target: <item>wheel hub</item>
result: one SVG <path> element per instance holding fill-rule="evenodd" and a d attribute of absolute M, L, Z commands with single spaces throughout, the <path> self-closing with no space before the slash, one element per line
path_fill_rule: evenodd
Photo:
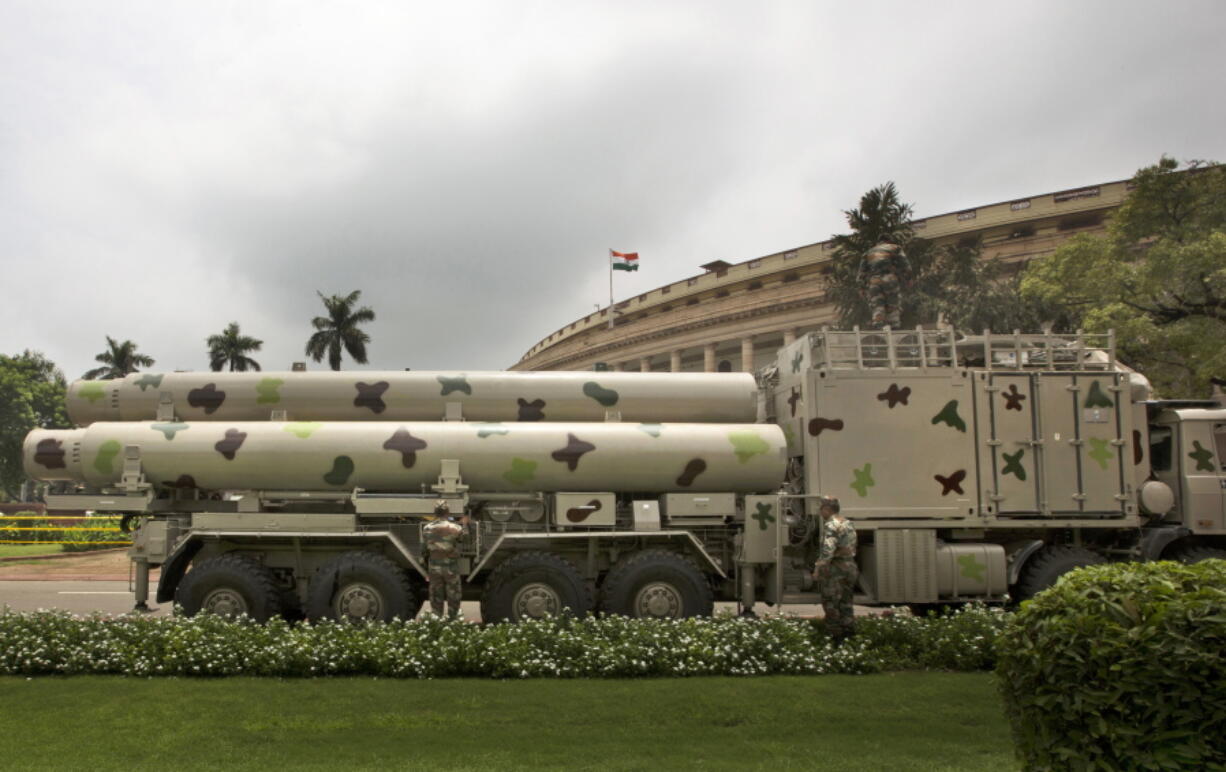
<path fill-rule="evenodd" d="M 231 588 L 219 588 L 209 592 L 205 597 L 201 605 L 203 610 L 219 616 L 237 616 L 249 612 L 247 602 L 240 593 Z"/>
<path fill-rule="evenodd" d="M 338 619 L 347 620 L 376 619 L 381 617 L 383 603 L 380 593 L 373 587 L 367 584 L 353 584 L 343 587 L 337 594 L 335 604 Z"/>
<path fill-rule="evenodd" d="M 513 606 L 516 618 L 540 618 L 551 615 L 557 615 L 561 609 L 561 599 L 557 592 L 547 584 L 539 583 L 532 583 L 520 588 L 515 594 L 513 601 Z"/>
<path fill-rule="evenodd" d="M 683 603 L 681 594 L 675 586 L 664 582 L 653 582 L 641 588 L 635 597 L 635 616 L 642 617 L 667 618 L 677 618 L 681 616 Z"/>

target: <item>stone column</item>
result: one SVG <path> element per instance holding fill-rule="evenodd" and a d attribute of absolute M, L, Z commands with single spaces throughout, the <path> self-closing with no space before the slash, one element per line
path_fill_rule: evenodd
<path fill-rule="evenodd" d="M 742 372 L 754 372 L 754 342 L 752 336 L 748 336 L 741 339 L 741 348 Z"/>
<path fill-rule="evenodd" d="M 650 357 L 641 357 L 639 360 L 639 364 L 640 372 L 651 372 L 651 361 Z"/>
<path fill-rule="evenodd" d="M 716 343 L 708 343 L 704 345 L 704 372 L 716 372 Z"/>
<path fill-rule="evenodd" d="M 783 330 L 783 345 L 786 346 L 794 342 L 796 338 L 796 330 L 793 328 L 788 328 Z"/>
<path fill-rule="evenodd" d="M 670 352 L 670 372 L 681 372 L 682 368 L 681 356 L 682 352 L 678 349 Z"/>

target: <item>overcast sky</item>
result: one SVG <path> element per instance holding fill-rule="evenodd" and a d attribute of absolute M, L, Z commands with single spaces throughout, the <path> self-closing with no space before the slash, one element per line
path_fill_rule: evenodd
<path fill-rule="evenodd" d="M 608 300 L 607 249 L 640 252 L 641 271 L 615 276 L 618 299 L 698 273 L 703 262 L 742 260 L 822 240 L 846 229 L 841 213 L 869 188 L 892 179 L 921 216 L 1126 177 L 1161 156 L 1226 160 L 1225 3 L 1207 2 L 616 2 L 96 2 L 0 1 L 0 353 L 41 350 L 76 379 L 111 337 L 133 340 L 164 369 L 207 369 L 204 339 L 233 321 L 266 343 L 256 358 L 269 370 L 300 360 L 323 294 L 361 292 L 374 311 L 370 368 L 497 369 L 512 365 L 536 341 Z"/>

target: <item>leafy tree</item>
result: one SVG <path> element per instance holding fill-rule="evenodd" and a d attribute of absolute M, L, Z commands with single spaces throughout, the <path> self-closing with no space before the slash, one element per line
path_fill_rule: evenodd
<path fill-rule="evenodd" d="M 1010 274 L 1008 263 L 982 259 L 980 241 L 933 248 L 929 262 L 919 274 L 911 292 L 904 296 L 904 308 L 909 304 L 917 322 L 934 323 L 939 317 L 965 333 L 976 333 L 985 330 L 1001 333 L 1017 330 L 1034 331 L 1047 327 L 1057 330 L 1071 329 L 1068 317 L 1059 306 L 1023 297 L 1020 288 L 1021 276 Z"/>
<path fill-rule="evenodd" d="M 22 444 L 28 432 L 37 428 L 65 428 L 69 426 L 65 406 L 66 383 L 63 373 L 40 353 L 27 350 L 14 357 L 0 355 L 0 490 L 10 498 L 18 498 L 25 476 L 22 466 Z"/>
<path fill-rule="evenodd" d="M 874 245 L 886 241 L 901 245 L 912 267 L 912 286 L 903 290 L 902 327 L 910 329 L 921 323 L 931 326 L 941 318 L 964 331 L 1033 329 L 1058 314 L 1038 303 L 1022 301 L 1018 287 L 1019 279 L 1007 277 L 1007 265 L 981 259 L 981 243 L 938 246 L 916 236 L 911 220 L 913 209 L 911 204 L 903 203 L 893 182 L 888 182 L 863 194 L 857 208 L 844 211 L 852 233 L 833 237 L 834 252 L 829 294 L 837 309 L 839 327 L 869 326 L 872 312 L 862 296 L 857 273 L 862 256 Z"/>
<path fill-rule="evenodd" d="M 137 351 L 138 344 L 130 340 L 125 340 L 121 343 L 106 335 L 108 349 L 95 357 L 96 361 L 104 366 L 89 370 L 82 377 L 89 380 L 98 379 L 112 379 L 121 378 L 132 372 L 136 372 L 139 367 L 150 367 L 156 362 L 153 358 Z"/>
<path fill-rule="evenodd" d="M 359 364 L 367 364 L 366 344 L 370 341 L 369 335 L 358 327 L 362 323 L 374 321 L 375 313 L 369 307 L 354 308 L 361 293 L 358 289 L 346 296 L 334 295 L 326 297 L 317 291 L 329 315 L 314 317 L 312 324 L 316 330 L 306 344 L 305 353 L 319 363 L 326 354 L 331 370 L 341 370 L 342 348 Z"/>
<path fill-rule="evenodd" d="M 209 336 L 206 340 L 209 350 L 210 367 L 212 371 L 219 371 L 228 365 L 231 372 L 252 370 L 260 371 L 261 367 L 257 361 L 247 356 L 247 353 L 260 351 L 263 341 L 250 336 L 241 335 L 238 322 L 231 322 L 222 333 Z"/>
<path fill-rule="evenodd" d="M 1033 262 L 1023 276 L 1022 289 L 1027 296 L 1063 307 L 1076 323 L 1091 331 L 1116 330 L 1119 357 L 1143 370 L 1164 397 L 1207 396 L 1213 384 L 1226 384 L 1226 256 L 1226 168 L 1214 162 L 1190 161 L 1181 172 L 1176 160 L 1163 156 L 1157 164 L 1138 170 L 1130 196 L 1115 213 L 1105 235 L 1081 235 L 1060 246 L 1052 256 Z"/>

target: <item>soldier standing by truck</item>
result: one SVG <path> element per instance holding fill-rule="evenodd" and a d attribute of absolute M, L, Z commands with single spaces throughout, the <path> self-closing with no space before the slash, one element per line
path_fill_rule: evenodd
<path fill-rule="evenodd" d="M 867 300 L 872 314 L 872 327 L 879 329 L 888 326 L 894 329 L 901 328 L 901 314 L 902 290 L 911 284 L 911 266 L 899 245 L 883 241 L 869 249 L 861 261 L 857 275 L 861 296 Z"/>
<path fill-rule="evenodd" d="M 836 643 L 840 643 L 854 633 L 854 612 L 852 602 L 853 592 L 858 576 L 858 570 L 856 562 L 857 536 L 851 521 L 839 515 L 840 507 L 838 499 L 831 497 L 819 498 L 820 513 L 825 524 L 819 554 L 814 567 L 813 576 L 821 595 L 827 628 Z"/>
<path fill-rule="evenodd" d="M 465 526 L 454 521 L 447 502 L 440 500 L 433 511 L 437 518 L 423 528 L 428 559 L 429 599 L 432 611 L 437 616 L 442 616 L 445 601 L 451 618 L 459 618 L 462 594 L 458 562 L 459 554 L 458 542 L 466 531 Z"/>

